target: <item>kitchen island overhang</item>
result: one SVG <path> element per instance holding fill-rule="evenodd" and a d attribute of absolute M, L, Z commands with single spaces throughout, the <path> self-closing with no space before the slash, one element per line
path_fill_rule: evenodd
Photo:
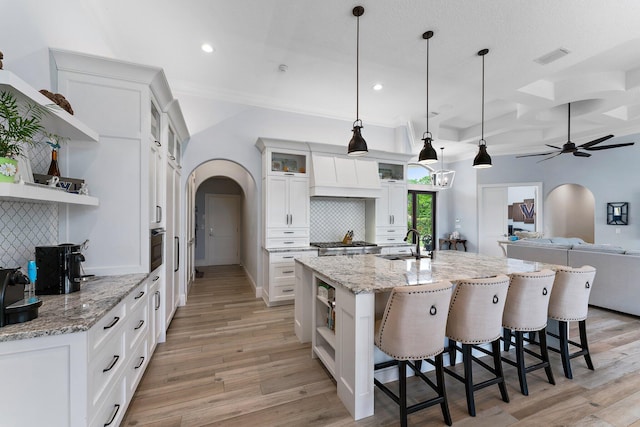
<path fill-rule="evenodd" d="M 296 259 L 295 271 L 296 279 L 294 318 L 296 336 L 302 343 L 311 341 L 312 357 L 319 358 L 336 380 L 337 394 L 355 420 L 374 415 L 374 331 L 376 315 L 384 310 L 384 298 L 376 299 L 376 295 L 387 293 L 397 286 L 407 286 L 444 281 L 456 281 L 473 278 L 490 277 L 495 275 L 537 271 L 546 268 L 555 270 L 557 266 L 548 264 L 514 259 L 491 257 L 456 251 L 436 251 L 433 259 L 388 260 L 376 255 L 361 255 Z M 333 299 L 318 294 L 318 285 L 332 289 Z"/>

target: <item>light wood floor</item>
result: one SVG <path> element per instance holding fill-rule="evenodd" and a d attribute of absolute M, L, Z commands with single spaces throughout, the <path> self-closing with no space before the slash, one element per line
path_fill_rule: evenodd
<path fill-rule="evenodd" d="M 335 384 L 319 362 L 310 358 L 310 345 L 298 343 L 293 330 L 293 305 L 268 309 L 261 300 L 257 300 L 241 268 L 236 266 L 204 268 L 205 276 L 194 283 L 186 306 L 179 308 L 167 334 L 167 342 L 159 345 L 125 416 L 122 426 L 396 426 L 397 408 L 385 395 L 376 390 L 375 415 L 355 423 L 337 397 Z M 528 374 L 530 396 L 520 395 L 515 368 L 505 365 L 511 403 L 502 402 L 496 385 L 476 392 L 477 418 L 468 417 L 463 385 L 450 377 L 445 378 L 454 426 L 640 426 L 640 319 L 593 308 L 589 310 L 588 333 L 595 372 L 588 371 L 582 358 L 573 360 L 574 380 L 568 380 L 563 376 L 559 356 L 551 354 L 557 386 L 546 383 L 543 370 Z M 410 415 L 409 424 L 413 426 L 444 425 L 438 406 Z M 410 379 L 413 389 L 417 383 Z"/>

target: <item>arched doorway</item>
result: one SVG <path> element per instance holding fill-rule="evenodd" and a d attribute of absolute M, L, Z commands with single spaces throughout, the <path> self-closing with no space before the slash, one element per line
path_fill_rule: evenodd
<path fill-rule="evenodd" d="M 547 195 L 545 205 L 545 216 L 546 220 L 545 225 L 544 235 L 550 237 L 578 237 L 589 243 L 594 243 L 595 229 L 595 198 L 592 192 L 587 188 L 577 184 L 564 184 L 555 188 Z"/>
<path fill-rule="evenodd" d="M 259 250 L 260 244 L 260 208 L 258 187 L 254 178 L 245 168 L 237 163 L 227 160 L 210 160 L 201 164 L 193 170 L 188 181 L 192 181 L 191 190 L 194 203 L 192 223 L 195 250 L 193 252 L 193 265 L 203 265 L 207 264 L 205 238 L 207 224 L 206 197 L 198 197 L 198 192 L 202 196 L 206 194 L 233 195 L 237 196 L 239 200 L 239 215 L 238 222 L 240 226 L 238 236 L 239 264 L 243 266 L 256 291 L 256 297 L 261 297 L 261 288 L 258 281 L 260 264 Z"/>

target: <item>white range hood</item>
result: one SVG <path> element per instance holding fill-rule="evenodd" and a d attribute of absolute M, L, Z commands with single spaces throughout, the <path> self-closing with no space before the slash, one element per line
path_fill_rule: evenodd
<path fill-rule="evenodd" d="M 329 153 L 311 152 L 310 196 L 373 198 L 381 197 L 381 188 L 377 160 L 351 157 Z"/>

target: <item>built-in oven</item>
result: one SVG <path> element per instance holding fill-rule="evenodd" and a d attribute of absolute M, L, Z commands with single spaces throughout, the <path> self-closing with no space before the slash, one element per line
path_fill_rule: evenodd
<path fill-rule="evenodd" d="M 156 228 L 150 230 L 150 272 L 152 272 L 163 264 L 163 243 L 165 232 L 165 228 Z"/>

